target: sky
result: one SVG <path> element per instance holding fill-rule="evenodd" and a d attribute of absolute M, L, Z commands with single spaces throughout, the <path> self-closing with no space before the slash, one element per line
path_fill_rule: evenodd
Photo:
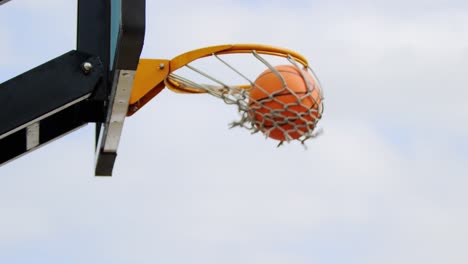
<path fill-rule="evenodd" d="M 307 151 L 298 143 L 276 148 L 277 142 L 238 128 L 230 130 L 228 124 L 238 117 L 236 109 L 208 95 L 182 95 L 164 91 L 136 114 L 126 120 L 113 177 L 94 177 L 94 124 L 89 125 L 0 168 L 0 263 L 148 263 L 183 264 L 190 263 L 353 264 L 468 263 L 468 225 L 468 192 L 468 88 L 468 2 L 459 0 L 401 1 L 368 0 L 352 1 L 337 0 L 245 1 L 206 0 L 192 1 L 147 1 L 146 35 L 142 58 L 171 58 L 183 52 L 204 46 L 228 43 L 264 43 L 296 50 L 308 58 L 324 87 L 325 111 L 319 125 L 325 133 L 308 143 Z M 76 5 L 64 0 L 14 0 L 0 7 L 0 83 L 74 48 L 76 44 Z"/>

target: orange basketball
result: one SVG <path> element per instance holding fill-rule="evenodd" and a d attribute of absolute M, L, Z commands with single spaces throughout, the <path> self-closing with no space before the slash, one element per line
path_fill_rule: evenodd
<path fill-rule="evenodd" d="M 321 107 L 321 98 L 319 88 L 315 83 L 314 79 L 306 70 L 300 70 L 294 66 L 290 65 L 281 65 L 275 67 L 281 77 L 270 69 L 263 72 L 255 81 L 255 87 L 249 92 L 250 100 L 249 105 L 251 110 L 250 114 L 254 117 L 254 123 L 263 133 L 267 133 L 270 138 L 281 141 L 287 140 L 286 134 L 292 139 L 296 139 L 300 137 L 305 133 L 314 129 L 315 124 L 314 120 L 321 117 L 321 113 L 319 107 Z M 308 91 L 307 83 L 309 84 L 310 90 Z M 289 87 L 285 88 L 284 84 Z M 303 74 L 306 79 L 303 78 Z"/>

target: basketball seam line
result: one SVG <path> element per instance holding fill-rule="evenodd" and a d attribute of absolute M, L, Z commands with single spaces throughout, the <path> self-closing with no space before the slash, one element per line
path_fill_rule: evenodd
<path fill-rule="evenodd" d="M 294 96 L 291 92 L 287 91 L 277 94 L 274 94 L 273 97 L 277 97 L 290 95 Z M 271 98 L 268 96 L 266 97 L 264 97 L 249 103 L 249 106 L 256 102 L 260 103 L 264 103 L 261 101 Z M 303 94 L 310 93 L 307 91 L 305 92 L 294 92 L 294 94 Z M 304 99 L 306 99 L 305 97 Z"/>

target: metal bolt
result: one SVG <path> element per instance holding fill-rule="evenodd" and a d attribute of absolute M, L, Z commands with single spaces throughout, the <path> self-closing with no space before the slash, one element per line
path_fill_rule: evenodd
<path fill-rule="evenodd" d="M 165 64 L 164 63 L 160 63 L 159 67 L 161 70 L 165 68 Z"/>
<path fill-rule="evenodd" d="M 89 62 L 85 62 L 83 63 L 82 63 L 81 67 L 82 71 L 86 74 L 89 74 L 93 68 L 93 65 Z"/>
<path fill-rule="evenodd" d="M 135 105 L 131 106 L 130 107 L 130 112 L 132 113 L 136 113 L 134 112 L 138 111 L 139 107 Z"/>

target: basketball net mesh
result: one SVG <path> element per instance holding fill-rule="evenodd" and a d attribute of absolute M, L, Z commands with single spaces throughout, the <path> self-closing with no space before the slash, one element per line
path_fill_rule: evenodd
<path fill-rule="evenodd" d="M 241 127 L 251 131 L 252 134 L 261 132 L 268 138 L 272 133 L 281 134 L 278 146 L 286 142 L 298 141 L 304 144 L 308 139 L 313 138 L 322 133 L 321 129 L 316 131 L 317 122 L 321 119 L 323 111 L 323 94 L 320 83 L 315 74 L 310 67 L 305 67 L 288 54 L 284 54 L 284 56 L 290 64 L 297 68 L 302 76 L 307 88 L 305 94 L 296 94 L 286 83 L 281 73 L 263 57 L 254 50 L 250 53 L 275 74 L 283 82 L 283 87 L 272 93 L 261 87 L 236 68 L 216 54 L 212 54 L 216 59 L 246 81 L 248 85 L 239 85 L 235 86 L 229 85 L 222 81 L 199 69 L 189 65 L 184 66 L 194 72 L 210 80 L 217 85 L 203 84 L 200 83 L 174 73 L 171 73 L 168 77 L 171 81 L 178 84 L 177 89 L 182 91 L 185 89 L 196 89 L 210 94 L 221 99 L 227 104 L 236 106 L 240 115 L 240 119 L 232 122 L 231 127 Z M 268 96 L 259 100 L 251 97 L 250 93 L 252 89 L 259 89 Z M 286 93 L 295 96 L 294 102 L 285 103 L 275 95 L 281 95 Z M 311 83 L 302 71 L 308 72 L 313 79 Z M 310 104 L 304 104 L 304 99 L 313 100 L 312 108 Z M 282 107 L 270 108 L 272 101 L 276 105 L 280 104 Z M 295 111 L 298 107 L 302 109 L 308 109 L 305 111 Z M 295 135 L 294 138 L 290 135 Z"/>

